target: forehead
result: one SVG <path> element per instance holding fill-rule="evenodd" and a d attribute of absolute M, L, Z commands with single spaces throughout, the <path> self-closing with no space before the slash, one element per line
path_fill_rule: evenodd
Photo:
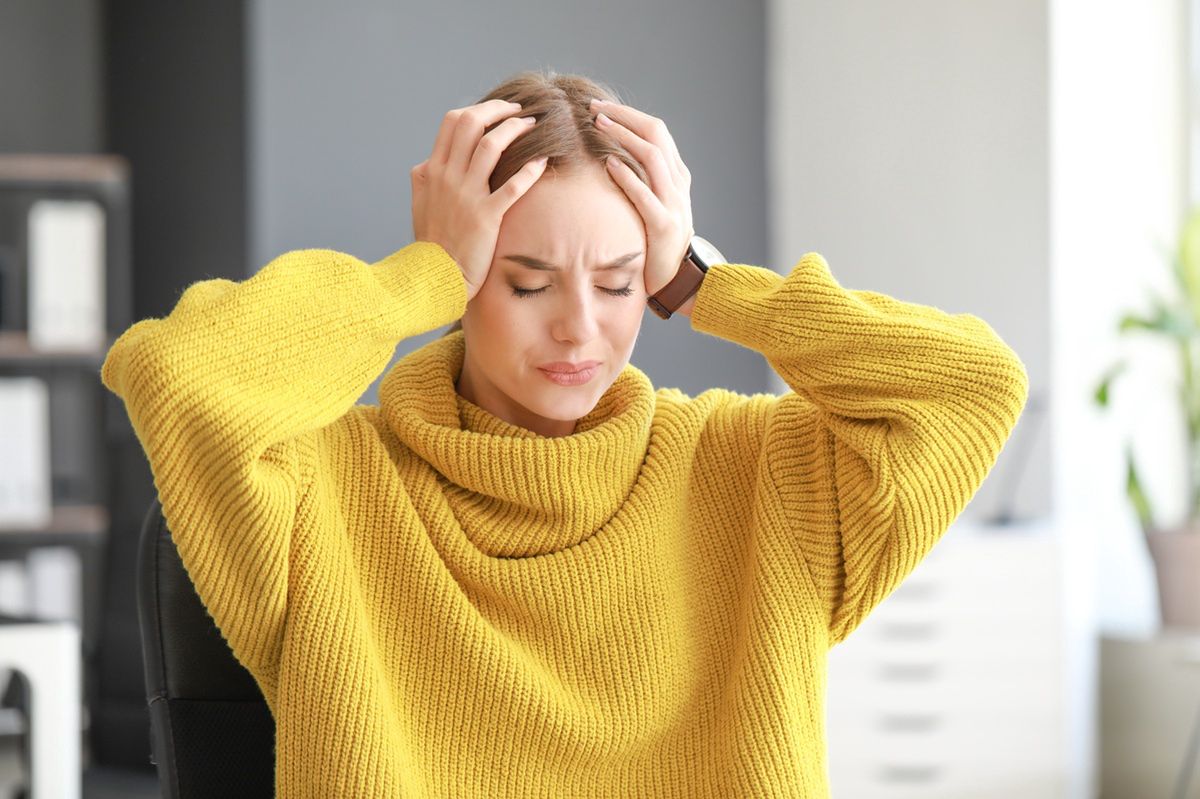
<path fill-rule="evenodd" d="M 583 259 L 585 266 L 644 248 L 645 233 L 641 215 L 619 186 L 618 188 L 598 164 L 595 170 L 556 176 L 547 171 L 503 216 L 497 243 L 497 255 L 520 254 L 568 265 L 573 259 Z"/>

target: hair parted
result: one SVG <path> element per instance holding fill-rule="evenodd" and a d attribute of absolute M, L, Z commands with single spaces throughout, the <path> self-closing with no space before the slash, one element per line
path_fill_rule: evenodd
<path fill-rule="evenodd" d="M 603 166 L 608 156 L 614 155 L 628 165 L 641 180 L 649 185 L 649 177 L 641 163 L 611 137 L 603 134 L 594 127 L 590 101 L 595 98 L 624 103 L 617 91 L 608 84 L 577 74 L 561 73 L 549 68 L 519 72 L 504 80 L 476 102 L 499 99 L 522 104 L 520 116 L 532 116 L 536 119 L 532 129 L 522 134 L 503 151 L 489 179 L 490 190 L 494 192 L 528 162 L 543 156 L 549 157 L 544 171 L 560 175 L 572 174 L 593 163 Z M 461 320 L 457 320 L 444 332 L 443 337 L 461 329 Z"/>

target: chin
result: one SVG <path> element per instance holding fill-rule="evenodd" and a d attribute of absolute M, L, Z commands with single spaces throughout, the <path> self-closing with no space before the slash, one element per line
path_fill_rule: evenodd
<path fill-rule="evenodd" d="M 537 381 L 546 384 L 539 387 L 531 398 L 532 404 L 527 406 L 543 417 L 565 421 L 574 421 L 589 413 L 609 386 L 609 382 L 601 382 L 601 375 L 584 385 L 568 387 L 553 385 L 538 374 Z"/>
<path fill-rule="evenodd" d="M 597 396 L 591 391 L 584 392 L 577 388 L 559 389 L 559 396 L 541 394 L 539 401 L 533 408 L 541 417 L 562 421 L 574 421 L 584 416 L 596 406 Z"/>

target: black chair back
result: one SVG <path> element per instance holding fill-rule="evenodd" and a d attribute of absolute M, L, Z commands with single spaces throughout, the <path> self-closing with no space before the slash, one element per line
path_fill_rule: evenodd
<path fill-rule="evenodd" d="M 254 678 L 236 658 L 199 597 L 181 561 L 156 496 L 144 519 L 138 547 L 137 600 L 147 699 L 150 714 L 152 751 L 164 799 L 209 799 L 216 796 L 260 799 L 274 795 L 274 720 Z"/>

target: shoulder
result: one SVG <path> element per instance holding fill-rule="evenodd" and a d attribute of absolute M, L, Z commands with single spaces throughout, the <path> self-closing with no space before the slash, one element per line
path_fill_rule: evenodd
<path fill-rule="evenodd" d="M 661 387 L 656 390 L 656 426 L 680 427 L 692 431 L 702 440 L 716 440 L 727 443 L 749 443 L 761 440 L 771 416 L 780 398 L 774 394 L 764 392 L 747 394 L 724 388 L 709 388 L 693 397 L 676 387 Z"/>
<path fill-rule="evenodd" d="M 313 443 L 318 464 L 327 469 L 333 468 L 338 471 L 373 462 L 376 455 L 385 455 L 398 445 L 392 432 L 383 419 L 378 405 L 355 404 L 337 419 L 313 432 Z"/>

